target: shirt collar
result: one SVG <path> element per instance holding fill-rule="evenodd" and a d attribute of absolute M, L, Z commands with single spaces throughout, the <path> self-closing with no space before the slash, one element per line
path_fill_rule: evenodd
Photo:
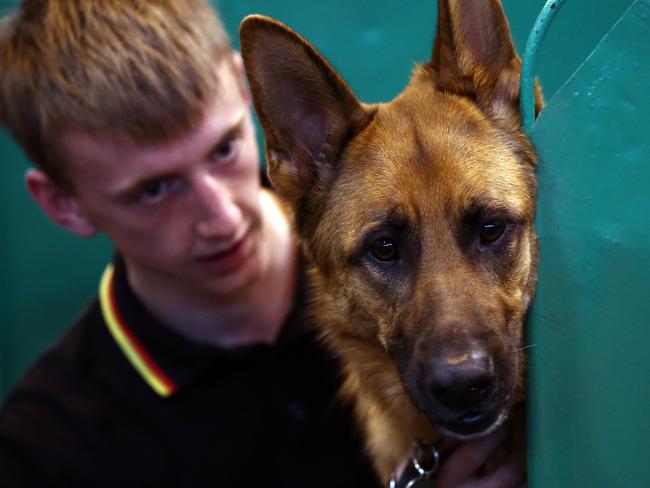
<path fill-rule="evenodd" d="M 304 277 L 300 272 L 293 308 L 274 346 L 262 343 L 232 348 L 223 348 L 216 346 L 199 344 L 169 328 L 157 320 L 133 291 L 128 282 L 126 270 L 123 260 L 118 255 L 114 262 L 107 266 L 101 279 L 99 296 L 103 317 L 112 337 L 132 366 L 152 390 L 162 397 L 171 397 L 207 370 L 216 362 L 237 358 L 241 360 L 256 355 L 268 353 L 272 347 L 281 347 L 302 337 L 308 331 L 304 326 L 304 307 L 298 305 L 304 302 L 302 281 Z"/>

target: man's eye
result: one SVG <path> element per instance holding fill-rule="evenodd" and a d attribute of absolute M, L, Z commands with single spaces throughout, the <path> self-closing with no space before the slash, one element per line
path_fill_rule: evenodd
<path fill-rule="evenodd" d="M 220 144 L 215 150 L 213 156 L 214 159 L 219 161 L 231 158 L 235 154 L 237 147 L 237 140 L 233 138 L 226 141 Z"/>
<path fill-rule="evenodd" d="M 162 199 L 169 189 L 169 184 L 167 181 L 159 180 L 154 180 L 143 185 L 141 189 L 139 194 L 140 200 L 146 203 L 152 203 Z"/>

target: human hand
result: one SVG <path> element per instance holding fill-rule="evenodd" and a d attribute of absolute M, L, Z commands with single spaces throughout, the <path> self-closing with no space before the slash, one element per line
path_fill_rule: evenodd
<path fill-rule="evenodd" d="M 455 449 L 441 467 L 437 480 L 437 487 L 442 488 L 513 488 L 526 486 L 525 443 L 523 437 L 509 436 L 507 427 L 502 427 L 488 436 L 465 443 Z M 490 471 L 484 474 L 480 470 L 499 448 L 506 448 L 506 454 L 502 462 L 498 464 Z"/>

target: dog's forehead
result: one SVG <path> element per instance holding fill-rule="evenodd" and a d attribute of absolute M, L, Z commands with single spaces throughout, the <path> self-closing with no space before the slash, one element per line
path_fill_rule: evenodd
<path fill-rule="evenodd" d="M 430 208 L 448 211 L 450 206 L 460 212 L 477 200 L 492 202 L 494 207 L 507 209 L 523 216 L 531 213 L 534 203 L 534 190 L 531 186 L 531 169 L 518 159 L 514 144 L 507 135 L 493 125 L 471 101 L 458 96 L 442 93 L 422 80 L 414 80 L 404 92 L 392 102 L 378 106 L 376 115 L 370 125 L 350 143 L 343 156 L 341 178 L 350 182 L 342 187 L 353 193 L 363 192 L 365 201 L 375 209 L 395 207 L 406 208 L 416 206 L 421 208 L 427 204 Z"/>

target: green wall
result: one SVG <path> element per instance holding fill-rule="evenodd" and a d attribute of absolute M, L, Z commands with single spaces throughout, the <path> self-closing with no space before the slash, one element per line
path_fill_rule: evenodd
<path fill-rule="evenodd" d="M 541 243 L 542 260 L 538 294 L 530 319 L 530 400 L 530 465 L 535 487 L 600 487 L 633 488 L 650 487 L 650 469 L 647 443 L 650 438 L 650 359 L 647 351 L 650 340 L 650 128 L 647 115 L 650 111 L 650 0 L 637 0 L 569 81 L 551 99 L 535 125 L 533 136 L 542 161 L 539 171 L 540 193 L 537 228 Z"/>
<path fill-rule="evenodd" d="M 95 293 L 100 271 L 111 255 L 110 244 L 102 237 L 84 243 L 56 228 L 45 219 L 27 196 L 22 180 L 23 174 L 28 165 L 21 151 L 0 131 L 0 330 L 0 399 L 40 352 L 55 340 Z M 293 27 L 315 44 L 342 74 L 360 98 L 370 102 L 389 100 L 401 90 L 408 80 L 414 61 L 426 61 L 430 52 L 435 23 L 435 1 L 338 1 L 304 3 L 292 0 L 257 1 L 251 0 L 223 0 L 214 2 L 223 14 L 224 21 L 235 39 L 237 26 L 241 18 L 248 13 L 261 13 L 273 16 Z M 584 61 L 601 39 L 631 4 L 633 0 L 567 0 L 543 47 L 537 70 L 547 99 L 551 98 Z M 573 436 L 585 436 L 584 425 L 579 422 L 568 430 L 562 418 L 566 411 L 557 406 L 565 400 L 555 394 L 568 395 L 570 383 L 559 389 L 550 389 L 548 381 L 558 381 L 537 379 L 530 390 L 533 397 L 555 396 L 535 404 L 540 421 L 533 425 L 534 441 L 531 462 L 533 477 L 530 483 L 536 486 L 623 486 L 609 480 L 601 483 L 593 477 L 583 485 L 571 465 L 591 468 L 584 450 L 594 446 L 586 442 L 572 443 Z M 520 53 L 543 0 L 503 0 Z M 571 368 L 571 333 L 562 325 L 548 330 L 563 337 L 564 346 L 552 367 Z M 591 337 L 584 353 L 600 350 L 598 341 L 613 341 L 607 334 Z M 569 155 L 572 160 L 581 160 L 582 149 L 593 142 L 583 137 Z M 574 178 L 588 171 L 589 167 L 578 165 L 564 168 Z M 607 114 L 602 111 L 581 122 L 596 127 Z M 533 364 L 542 370 L 543 348 L 535 346 Z M 580 406 L 588 411 L 600 397 L 585 396 Z M 548 284 L 543 262 L 540 290 L 553 290 L 554 285 Z M 0 0 L 0 12 L 5 12 L 18 2 L 14 0 Z M 607 296 L 607 280 L 616 278 L 616 274 L 601 275 L 603 294 Z M 607 405 L 624 415 L 626 410 L 611 400 Z M 579 134 L 582 126 L 577 122 L 565 129 Z M 558 207 L 554 217 L 562 223 L 563 209 Z M 630 483 L 624 486 L 650 486 L 646 476 L 643 484 Z M 599 219 L 598 214 L 586 212 L 581 217 Z M 628 350 L 622 346 L 617 351 L 623 357 L 628 357 Z M 648 219 L 639 214 L 639 225 L 647 225 Z M 621 98 L 622 105 L 630 101 L 620 91 Z M 570 381 L 584 380 L 577 372 Z M 649 387 L 647 383 L 638 387 L 644 393 Z M 552 195 L 554 186 L 542 186 Z M 607 358 L 613 360 L 615 351 L 609 350 Z M 615 281 L 619 294 L 624 285 Z M 606 459 L 597 458 L 594 463 L 607 463 Z M 602 447 L 616 450 L 619 444 Z M 552 235 L 552 229 L 545 228 L 545 235 Z M 570 296 L 568 288 L 558 288 Z M 613 423 L 606 431 L 615 432 Z M 615 190 L 626 193 L 622 185 Z M 649 34 L 642 30 L 634 35 Z M 639 354 L 640 346 L 632 352 Z"/>

